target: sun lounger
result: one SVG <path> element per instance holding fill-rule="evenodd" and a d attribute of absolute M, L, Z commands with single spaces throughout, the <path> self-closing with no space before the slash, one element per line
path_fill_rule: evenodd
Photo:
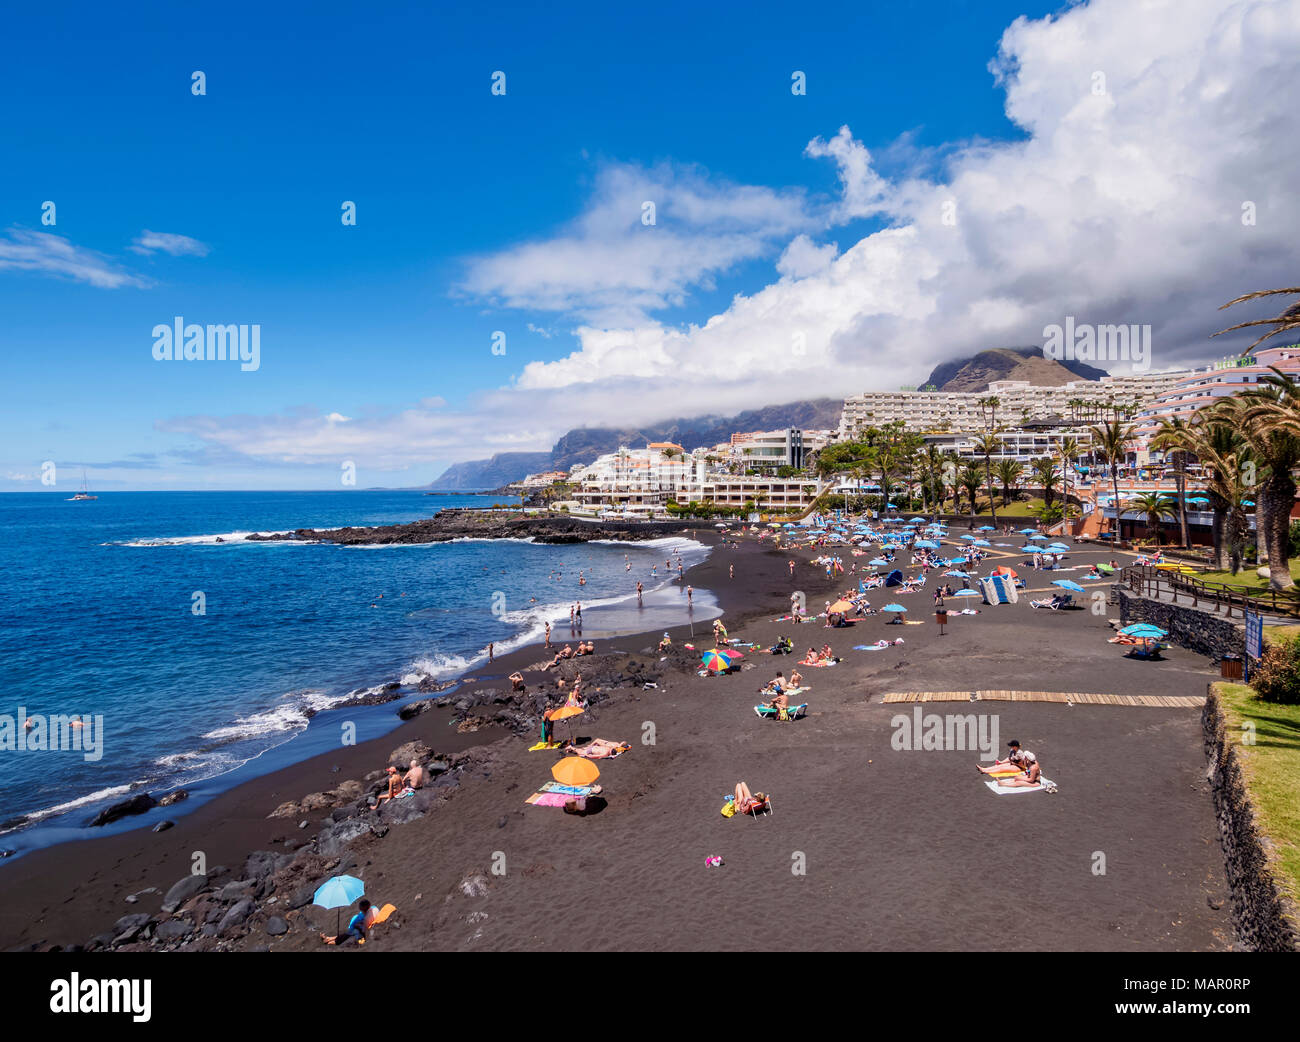
<path fill-rule="evenodd" d="M 754 706 L 754 710 L 760 718 L 780 719 L 780 710 L 775 707 L 763 704 Z M 805 715 L 808 706 L 807 702 L 789 706 L 786 711 L 786 720 L 792 720 L 797 719 Z"/>

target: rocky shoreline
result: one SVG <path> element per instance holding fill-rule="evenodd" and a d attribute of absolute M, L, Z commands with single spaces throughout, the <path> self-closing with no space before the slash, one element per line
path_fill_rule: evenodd
<path fill-rule="evenodd" d="M 266 816 L 286 823 L 279 850 L 252 850 L 240 866 L 220 865 L 181 877 L 166 890 L 158 913 L 130 912 L 82 944 L 39 946 L 38 950 L 89 951 L 218 951 L 258 947 L 258 937 L 276 938 L 297 927 L 318 886 L 331 876 L 356 870 L 362 854 L 352 849 L 354 843 L 379 841 L 391 828 L 421 819 L 451 799 L 466 780 L 489 774 L 500 756 L 500 744 L 537 731 L 548 694 L 539 686 L 521 694 L 468 680 L 454 693 L 402 704 L 397 714 L 406 721 L 438 708 L 449 709 L 458 734 L 504 728 L 513 736 L 451 754 L 439 754 L 420 738 L 405 742 L 391 751 L 384 766 L 325 790 L 280 803 Z M 667 668 L 684 674 L 695 670 L 695 658 L 680 648 L 664 660 L 646 650 L 643 654 L 609 653 L 569 660 L 561 668 L 569 680 L 581 671 L 590 708 L 608 703 L 618 691 L 656 685 Z M 387 765 L 405 770 L 414 759 L 424 767 L 429 782 L 411 797 L 376 808 L 373 801 L 385 787 Z M 147 807 L 114 806 L 122 817 L 162 803 L 146 795 Z M 137 905 L 144 891 L 125 899 Z"/>
<path fill-rule="evenodd" d="M 343 545 L 378 545 L 434 543 L 462 539 L 531 539 L 537 543 L 568 544 L 600 540 L 642 541 L 667 537 L 698 529 L 700 522 L 644 522 L 586 521 L 564 515 L 523 516 L 515 511 L 441 510 L 430 518 L 402 524 L 323 530 L 304 528 L 289 532 L 257 533 L 245 537 L 247 541 L 300 541 L 325 542 Z"/>

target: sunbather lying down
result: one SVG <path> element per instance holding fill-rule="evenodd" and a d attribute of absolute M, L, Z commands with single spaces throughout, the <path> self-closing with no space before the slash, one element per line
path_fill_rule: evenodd
<path fill-rule="evenodd" d="M 614 757 L 630 749 L 630 744 L 614 742 L 602 739 L 594 739 L 584 746 L 580 746 L 570 743 L 564 747 L 563 752 L 567 754 L 571 753 L 590 759 L 597 759 Z"/>

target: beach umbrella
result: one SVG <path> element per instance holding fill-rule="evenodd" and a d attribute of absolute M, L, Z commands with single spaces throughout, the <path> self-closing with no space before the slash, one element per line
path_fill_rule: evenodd
<path fill-rule="evenodd" d="M 884 611 L 891 612 L 906 613 L 907 612 L 907 608 L 895 602 L 884 606 L 881 610 Z"/>
<path fill-rule="evenodd" d="M 585 711 L 582 707 L 567 704 L 549 711 L 549 720 L 553 722 L 566 719 L 570 720 L 578 715 L 582 715 Z M 572 741 L 573 737 L 572 726 L 570 722 L 569 729 L 569 736 Z"/>
<path fill-rule="evenodd" d="M 1035 533 L 1037 529 L 1029 528 L 1023 528 L 1020 530 L 1018 530 L 1019 534 L 1023 534 L 1028 535 Z"/>
<path fill-rule="evenodd" d="M 925 519 L 920 517 L 914 517 L 909 520 L 913 523 L 921 524 L 925 523 Z"/>
<path fill-rule="evenodd" d="M 739 656 L 734 652 L 714 649 L 704 653 L 702 657 L 702 666 L 711 672 L 723 672 L 732 667 L 734 659 Z"/>
<path fill-rule="evenodd" d="M 940 546 L 938 543 L 928 540 L 920 540 L 914 543 L 914 548 L 929 549 L 936 549 Z"/>
<path fill-rule="evenodd" d="M 1003 575 L 1008 576 L 1014 579 L 1019 577 L 1017 572 L 1013 569 L 1007 566 L 1000 566 L 991 574 L 998 575 Z"/>
<path fill-rule="evenodd" d="M 1078 583 L 1067 579 L 1053 581 L 1053 585 L 1077 592 L 1085 592 L 1083 587 Z"/>
<path fill-rule="evenodd" d="M 850 601 L 844 600 L 840 600 L 829 606 L 828 613 L 833 613 L 846 614 L 855 610 L 855 606 Z"/>
<path fill-rule="evenodd" d="M 975 541 L 978 537 L 970 534 L 965 534 L 960 537 L 963 540 Z"/>
<path fill-rule="evenodd" d="M 969 573 L 959 570 L 951 570 L 943 573 L 945 577 L 969 578 Z"/>
<path fill-rule="evenodd" d="M 1027 553 L 1035 553 L 1040 552 L 1042 548 L 1034 545 L 1030 545 L 1026 544 L 1020 548 L 1020 552 Z"/>
<path fill-rule="evenodd" d="M 989 541 L 984 539 L 977 539 L 972 542 L 971 546 L 977 546 L 986 547 L 991 545 Z"/>
<path fill-rule="evenodd" d="M 980 526 L 979 531 L 995 531 L 994 526 L 986 525 L 984 526 Z"/>
<path fill-rule="evenodd" d="M 867 563 L 872 566 L 886 566 L 889 562 L 881 558 L 874 558 Z"/>
<path fill-rule="evenodd" d="M 956 591 L 953 595 L 954 597 L 958 597 L 981 596 L 977 591 L 969 589 L 962 589 L 964 590 Z"/>
<path fill-rule="evenodd" d="M 313 896 L 313 904 L 327 909 L 332 908 L 337 909 L 336 916 L 336 936 L 341 930 L 341 908 L 349 906 L 364 895 L 365 889 L 363 881 L 355 877 L 347 875 L 338 875 L 330 878 L 316 890 Z"/>
<path fill-rule="evenodd" d="M 1123 635 L 1143 639 L 1159 640 L 1168 635 L 1166 631 L 1152 624 L 1146 623 L 1135 623 L 1118 631 Z"/>
<path fill-rule="evenodd" d="M 796 525 L 792 523 L 785 523 L 782 527 L 786 529 L 791 529 L 796 527 Z"/>
<path fill-rule="evenodd" d="M 1032 540 L 1043 540 L 1045 541 L 1049 538 L 1045 535 L 1040 533 L 1036 533 L 1028 537 Z"/>
<path fill-rule="evenodd" d="M 723 528 L 728 527 L 726 523 L 719 522 L 714 525 L 714 527 Z"/>
<path fill-rule="evenodd" d="M 600 775 L 599 769 L 593 762 L 583 757 L 577 756 L 566 756 L 555 764 L 551 769 L 552 776 L 558 782 L 565 785 L 578 786 L 591 785 Z"/>

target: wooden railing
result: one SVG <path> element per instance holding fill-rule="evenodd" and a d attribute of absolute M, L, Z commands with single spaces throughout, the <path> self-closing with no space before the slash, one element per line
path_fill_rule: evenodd
<path fill-rule="evenodd" d="M 1132 591 L 1143 596 L 1159 598 L 1161 594 L 1190 597 L 1193 607 L 1205 607 L 1217 611 L 1226 607 L 1226 617 L 1234 618 L 1234 611 L 1259 613 L 1300 618 L 1300 598 L 1271 589 L 1250 594 L 1222 582 L 1201 579 L 1195 576 L 1148 566 L 1130 566 L 1123 569 L 1120 580 Z"/>

